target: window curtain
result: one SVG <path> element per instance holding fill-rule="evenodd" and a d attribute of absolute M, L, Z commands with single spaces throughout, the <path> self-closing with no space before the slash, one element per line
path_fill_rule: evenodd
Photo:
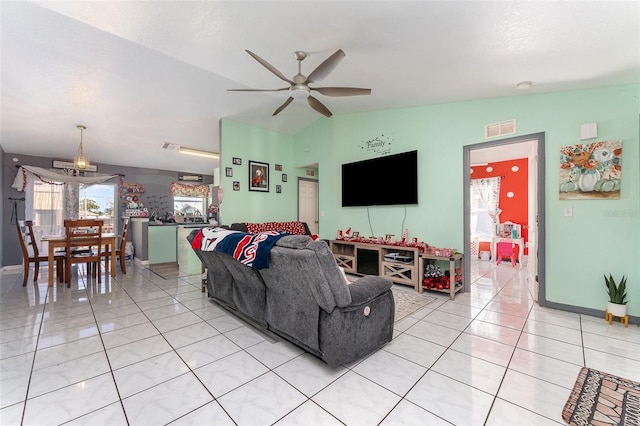
<path fill-rule="evenodd" d="M 72 176 L 58 172 L 31 166 L 21 166 L 18 171 L 13 183 L 12 188 L 25 193 L 25 207 L 24 220 L 34 220 L 34 236 L 41 252 L 46 253 L 47 247 L 40 242 L 43 235 L 64 235 L 64 219 L 77 219 L 79 211 L 79 193 L 80 183 L 100 183 L 120 175 L 76 176 Z"/>
<path fill-rule="evenodd" d="M 205 184 L 184 184 L 177 182 L 173 182 L 170 187 L 170 192 L 173 197 L 192 197 L 209 198 L 209 185 Z"/>
<path fill-rule="evenodd" d="M 480 220 L 479 213 L 484 212 L 489 216 L 491 223 L 491 227 L 490 234 L 492 237 L 496 235 L 496 227 L 499 223 L 499 218 L 501 211 L 499 207 L 500 181 L 500 176 L 495 178 L 471 179 L 471 196 L 472 200 L 471 205 L 471 231 L 473 235 L 477 232 L 478 224 Z"/>

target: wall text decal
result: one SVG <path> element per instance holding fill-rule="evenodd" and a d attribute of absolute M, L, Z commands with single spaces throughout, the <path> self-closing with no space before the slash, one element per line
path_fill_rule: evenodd
<path fill-rule="evenodd" d="M 363 150 L 371 152 L 377 155 L 385 155 L 391 153 L 391 146 L 394 139 L 394 134 L 392 133 L 388 135 L 383 134 L 372 139 L 363 141 L 359 144 L 359 148 Z"/>

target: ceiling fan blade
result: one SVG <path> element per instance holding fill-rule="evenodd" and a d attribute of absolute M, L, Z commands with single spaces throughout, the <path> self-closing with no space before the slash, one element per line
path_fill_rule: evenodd
<path fill-rule="evenodd" d="M 333 54 L 318 66 L 307 78 L 306 83 L 312 83 L 320 81 L 330 74 L 333 70 L 345 56 L 345 53 L 340 49 Z"/>
<path fill-rule="evenodd" d="M 311 88 L 309 89 L 314 90 L 326 96 L 340 97 L 345 96 L 353 96 L 368 95 L 371 93 L 371 89 L 360 88 L 344 87 L 323 87 L 321 88 Z"/>
<path fill-rule="evenodd" d="M 273 66 L 263 59 L 259 57 L 259 56 L 248 50 L 245 51 L 266 68 L 278 77 L 283 80 L 289 83 L 289 84 L 293 84 L 294 83 L 285 76 L 278 70 Z"/>
<path fill-rule="evenodd" d="M 277 115 L 279 113 L 283 110 L 293 101 L 293 97 L 289 97 L 278 109 L 276 109 L 272 115 L 273 116 Z"/>
<path fill-rule="evenodd" d="M 250 92 L 273 92 L 280 91 L 289 90 L 289 86 L 285 88 L 275 89 L 227 89 L 227 91 L 231 91 Z"/>
<path fill-rule="evenodd" d="M 313 109 L 327 117 L 331 117 L 332 113 L 318 100 L 312 96 L 309 96 L 307 99 L 309 104 Z"/>

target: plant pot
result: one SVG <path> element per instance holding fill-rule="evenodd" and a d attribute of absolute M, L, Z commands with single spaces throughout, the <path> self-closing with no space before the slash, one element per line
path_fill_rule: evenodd
<path fill-rule="evenodd" d="M 607 308 L 607 312 L 612 315 L 616 317 L 625 317 L 626 315 L 627 305 L 625 304 L 617 304 L 610 302 L 608 302 Z"/>

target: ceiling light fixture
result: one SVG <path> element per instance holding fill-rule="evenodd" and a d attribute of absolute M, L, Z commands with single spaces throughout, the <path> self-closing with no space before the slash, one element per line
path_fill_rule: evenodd
<path fill-rule="evenodd" d="M 180 146 L 178 149 L 179 153 L 191 155 L 204 157 L 218 159 L 221 157 L 218 153 L 207 151 L 189 148 L 184 147 Z"/>
<path fill-rule="evenodd" d="M 89 160 L 84 156 L 83 151 L 83 132 L 87 128 L 83 125 L 77 125 L 77 127 L 80 131 L 80 143 L 78 149 L 77 154 L 74 158 L 74 168 L 82 170 L 87 169 L 90 164 Z"/>
<path fill-rule="evenodd" d="M 533 83 L 530 81 L 524 81 L 517 84 L 516 87 L 517 90 L 528 90 L 532 87 Z"/>

